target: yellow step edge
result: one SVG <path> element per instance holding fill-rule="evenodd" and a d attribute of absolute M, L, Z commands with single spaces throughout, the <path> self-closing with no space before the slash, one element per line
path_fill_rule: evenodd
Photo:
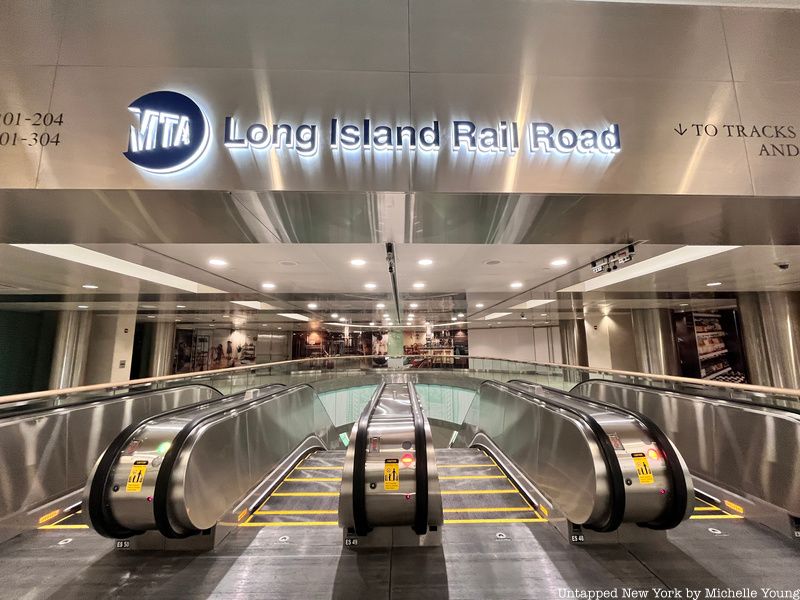
<path fill-rule="evenodd" d="M 340 492 L 281 492 L 279 493 L 273 493 L 271 497 L 322 497 L 320 496 L 334 497 L 332 496 L 338 497 Z"/>
<path fill-rule="evenodd" d="M 690 516 L 690 519 L 743 519 L 744 517 L 738 515 L 726 514 L 721 514 L 717 515 L 694 515 Z"/>
<path fill-rule="evenodd" d="M 278 526 L 282 527 L 289 526 L 334 526 L 338 525 L 338 521 L 295 521 L 293 522 L 289 521 L 287 522 L 251 522 L 241 523 L 239 527 L 274 527 Z"/>
<path fill-rule="evenodd" d="M 265 511 L 259 510 L 253 514 L 260 515 L 296 515 L 319 514 L 338 514 L 338 510 L 263 510 Z"/>
<path fill-rule="evenodd" d="M 462 480 L 495 479 L 507 479 L 505 475 L 466 475 L 462 476 L 440 476 L 439 479 L 442 480 Z"/>
<path fill-rule="evenodd" d="M 488 518 L 486 519 L 445 519 L 443 524 L 479 524 L 502 523 L 530 523 L 547 522 L 546 519 L 538 518 Z"/>
<path fill-rule="evenodd" d="M 527 507 L 497 507 L 463 508 L 449 508 L 443 509 L 443 512 L 448 513 L 488 512 L 534 512 L 532 508 L 525 506 Z"/>
<path fill-rule="evenodd" d="M 701 507 L 695 507 L 694 510 L 697 511 L 711 511 L 718 510 L 722 510 L 718 508 L 713 506 L 703 506 Z"/>
<path fill-rule="evenodd" d="M 478 490 L 449 490 L 441 491 L 441 495 L 449 495 L 472 494 L 515 494 L 519 492 L 514 488 L 509 489 L 500 489 Z"/>
<path fill-rule="evenodd" d="M 66 524 L 62 525 L 53 524 L 55 525 L 44 526 L 37 528 L 43 530 L 53 530 L 76 529 L 89 529 L 89 525 L 81 524 L 70 525 Z"/>

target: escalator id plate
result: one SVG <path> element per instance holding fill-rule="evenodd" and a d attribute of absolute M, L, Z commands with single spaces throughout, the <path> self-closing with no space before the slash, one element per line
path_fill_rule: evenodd
<path fill-rule="evenodd" d="M 640 484 L 654 484 L 654 477 L 647 458 L 644 453 L 633 453 L 632 455 Z"/>

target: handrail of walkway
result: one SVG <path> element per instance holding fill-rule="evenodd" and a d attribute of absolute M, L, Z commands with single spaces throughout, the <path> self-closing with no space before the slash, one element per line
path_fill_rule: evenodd
<path fill-rule="evenodd" d="M 322 362 L 357 361 L 368 359 L 403 359 L 408 357 L 402 356 L 372 355 L 350 355 L 352 356 L 319 357 L 289 360 L 162 376 L 112 383 L 99 384 L 3 396 L 0 396 L 0 404 L 104 391 L 112 394 L 116 391 L 162 383 L 177 383 L 203 379 L 217 375 L 234 375 L 251 372 L 256 372 L 282 366 L 292 366 L 310 363 L 312 367 Z M 648 379 L 657 381 L 715 388 L 722 390 L 743 392 L 766 396 L 771 395 L 794 397 L 800 399 L 800 390 L 723 382 L 718 381 L 657 374 L 542 362 L 529 362 L 496 357 L 458 355 L 431 358 L 461 359 L 493 361 L 520 365 L 520 372 L 540 367 L 576 371 L 605 376 Z M 508 369 L 477 369 L 470 366 L 469 370 L 479 372 L 502 372 Z M 420 358 L 419 354 L 410 358 Z"/>

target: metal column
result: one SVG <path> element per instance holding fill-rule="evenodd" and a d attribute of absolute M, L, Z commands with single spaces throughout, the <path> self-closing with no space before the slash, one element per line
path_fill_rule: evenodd
<path fill-rule="evenodd" d="M 588 354 L 584 318 L 566 319 L 559 321 L 559 331 L 562 355 L 562 363 L 577 366 L 588 366 Z"/>
<path fill-rule="evenodd" d="M 742 320 L 743 340 L 750 379 L 753 384 L 790 388 L 800 387 L 800 292 L 748 292 L 738 294 L 739 310 Z"/>
<path fill-rule="evenodd" d="M 52 361 L 50 380 L 49 385 L 50 389 L 59 389 L 80 386 L 83 382 L 89 346 L 89 339 L 91 331 L 92 317 L 90 311 L 64 311 L 59 314 Z"/>
<path fill-rule="evenodd" d="M 646 373 L 670 375 L 680 375 L 680 370 L 671 317 L 671 311 L 667 309 L 636 309 L 632 311 L 634 342 L 638 370 Z"/>
<path fill-rule="evenodd" d="M 176 328 L 174 323 L 166 322 L 158 322 L 154 324 L 153 335 L 153 350 L 150 357 L 149 374 L 153 377 L 167 375 L 171 374 L 174 346 Z"/>

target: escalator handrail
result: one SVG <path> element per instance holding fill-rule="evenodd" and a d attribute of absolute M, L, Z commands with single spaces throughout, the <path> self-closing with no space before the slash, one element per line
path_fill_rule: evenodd
<path fill-rule="evenodd" d="M 0 413 L 0 422 L 17 418 L 25 418 L 33 416 L 39 416 L 59 410 L 67 410 L 84 406 L 95 403 L 103 403 L 129 399 L 136 400 L 143 396 L 148 396 L 189 387 L 203 387 L 208 388 L 217 393 L 222 398 L 222 394 L 217 389 L 212 386 L 207 384 L 185 383 L 166 388 L 141 390 L 115 396 L 102 396 L 91 398 L 86 398 L 72 403 L 54 406 L 27 409 L 21 408 L 18 412 L 14 412 L 10 414 L 4 414 Z"/>
<path fill-rule="evenodd" d="M 601 532 L 615 531 L 622 523 L 625 514 L 626 502 L 624 478 L 614 449 L 604 430 L 593 416 L 551 398 L 541 398 L 524 387 L 508 383 L 502 383 L 491 380 L 484 380 L 481 385 L 489 384 L 527 396 L 549 405 L 553 405 L 571 414 L 586 425 L 592 432 L 609 475 L 610 509 L 608 516 L 601 525 L 584 525 L 589 529 Z"/>
<path fill-rule="evenodd" d="M 416 534 L 421 535 L 427 534 L 428 522 L 428 497 L 429 493 L 428 482 L 427 441 L 424 418 L 419 400 L 412 382 L 408 382 L 408 388 L 414 426 L 416 462 L 416 482 L 415 515 L 413 529 Z"/>
<path fill-rule="evenodd" d="M 369 525 L 366 514 L 366 473 L 365 473 L 369 423 L 376 407 L 386 387 L 386 383 L 382 382 L 359 417 L 353 444 L 353 471 L 352 482 L 353 522 L 356 535 L 361 536 L 367 535 L 372 529 Z"/>
<path fill-rule="evenodd" d="M 547 386 L 539 386 L 546 390 L 559 393 L 573 397 L 577 400 L 591 405 L 625 414 L 639 421 L 642 426 L 646 429 L 661 450 L 667 463 L 669 476 L 673 493 L 672 501 L 669 505 L 669 509 L 658 519 L 644 523 L 638 523 L 642 526 L 653 529 L 671 529 L 680 524 L 684 518 L 689 500 L 685 477 L 682 476 L 684 469 L 680 456 L 669 438 L 658 425 L 647 416 L 627 408 L 569 392 L 569 393 Z M 536 384 L 515 379 L 512 383 L 520 383 L 531 386 Z"/>
<path fill-rule="evenodd" d="M 196 429 L 208 421 L 216 419 L 225 413 L 232 410 L 247 410 L 253 406 L 272 399 L 275 395 L 305 387 L 312 387 L 307 384 L 300 384 L 288 388 L 283 384 L 270 384 L 263 388 L 264 393 L 254 398 L 247 399 L 235 404 L 223 406 L 217 411 L 199 416 L 185 424 L 174 437 L 169 448 L 165 454 L 157 476 L 153 494 L 153 510 L 155 523 L 159 532 L 167 538 L 180 539 L 196 534 L 200 530 L 188 531 L 184 533 L 175 531 L 170 524 L 168 505 L 170 486 L 173 476 L 173 471 L 185 444 L 188 439 Z"/>
<path fill-rule="evenodd" d="M 93 529 L 105 537 L 124 539 L 143 532 L 128 529 L 120 525 L 113 516 L 106 496 L 109 482 L 120 455 L 128 445 L 137 431 L 160 419 L 184 412 L 203 409 L 208 407 L 215 403 L 231 398 L 232 395 L 211 399 L 201 403 L 178 407 L 154 415 L 136 423 L 132 423 L 116 436 L 112 442 L 103 453 L 92 475 L 86 507 L 86 511 Z"/>
<path fill-rule="evenodd" d="M 711 402 L 727 402 L 744 407 L 770 409 L 779 412 L 785 412 L 793 415 L 800 416 L 800 409 L 789 407 L 779 406 L 735 398 L 727 398 L 711 396 L 707 396 L 700 393 L 679 390 L 667 388 L 654 387 L 632 383 L 609 380 L 590 378 L 575 385 L 570 391 L 571 394 L 580 386 L 587 383 L 601 383 L 627 387 L 641 390 L 662 393 L 668 393 L 681 396 L 692 397 Z"/>

